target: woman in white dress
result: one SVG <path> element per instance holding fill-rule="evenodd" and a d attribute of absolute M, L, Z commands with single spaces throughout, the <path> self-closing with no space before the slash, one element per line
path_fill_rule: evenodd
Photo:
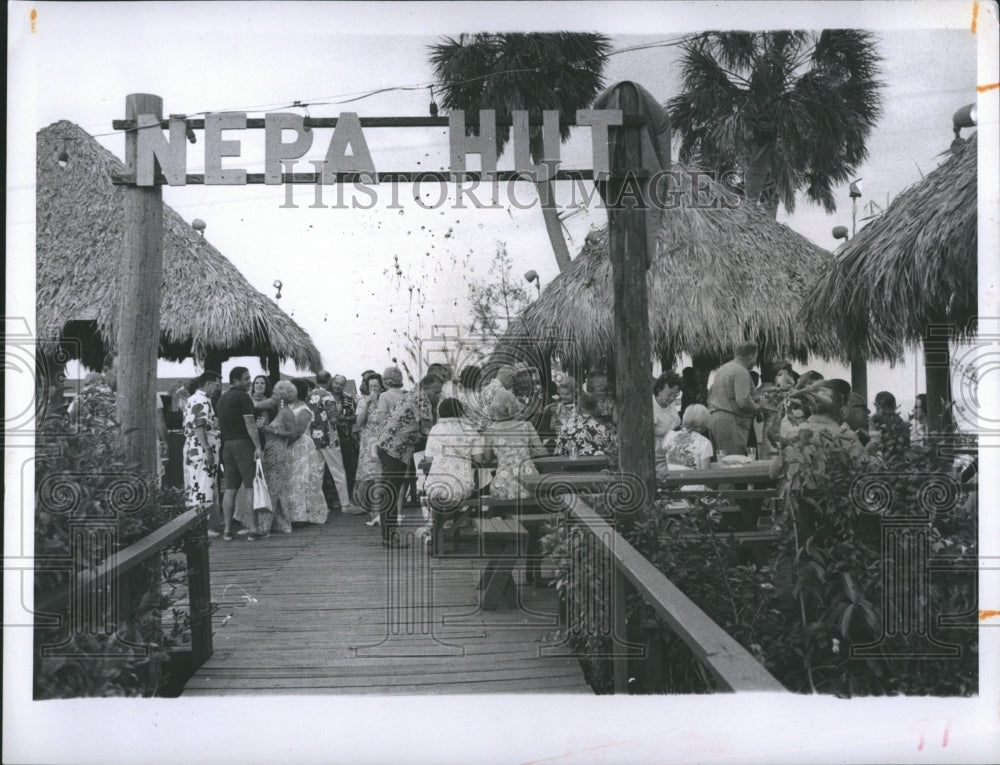
<path fill-rule="evenodd" d="M 681 425 L 681 419 L 677 412 L 678 400 L 682 391 L 683 381 L 681 376 L 672 371 L 666 371 L 656 380 L 653 386 L 653 400 L 652 404 L 654 427 L 654 461 L 659 466 L 664 464 L 662 446 L 664 437 L 669 433 L 678 429 Z"/>
<path fill-rule="evenodd" d="M 475 488 L 472 461 L 482 457 L 483 450 L 482 437 L 464 418 L 464 408 L 456 398 L 442 399 L 438 409 L 439 418 L 429 433 L 424 451 L 424 459 L 432 462 L 424 484 L 427 497 L 432 509 L 448 512 L 471 495 Z"/>
<path fill-rule="evenodd" d="M 196 509 L 201 512 L 208 512 L 216 500 L 215 481 L 218 470 L 220 441 L 218 427 L 211 399 L 220 384 L 219 376 L 213 372 L 205 372 L 194 381 L 195 389 L 184 403 L 183 416 L 183 429 L 185 438 L 183 467 L 186 507 Z"/>

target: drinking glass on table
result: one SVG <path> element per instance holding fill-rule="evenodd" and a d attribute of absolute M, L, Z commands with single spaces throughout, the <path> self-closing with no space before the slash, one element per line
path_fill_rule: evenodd
<path fill-rule="evenodd" d="M 757 460 L 757 447 L 746 447 L 746 456 L 752 460 Z"/>
<path fill-rule="evenodd" d="M 727 456 L 727 452 L 724 450 L 716 450 L 716 461 L 721 463 L 726 456 Z"/>

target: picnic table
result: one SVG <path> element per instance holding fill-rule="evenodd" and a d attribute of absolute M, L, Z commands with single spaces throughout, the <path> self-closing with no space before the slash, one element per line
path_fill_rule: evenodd
<path fill-rule="evenodd" d="M 594 472 L 609 468 L 611 463 L 610 458 L 603 455 L 583 455 L 574 457 L 562 455 L 558 456 L 546 456 L 534 458 L 533 462 L 539 473 Z"/>
<path fill-rule="evenodd" d="M 758 460 L 753 462 L 732 466 L 723 466 L 717 465 L 704 470 L 695 469 L 671 471 L 656 481 L 661 486 L 671 486 L 700 485 L 712 488 L 735 484 L 772 485 L 776 482 L 769 477 L 770 461 Z M 594 493 L 603 491 L 616 480 L 616 474 L 607 469 L 598 471 L 578 472 L 561 474 L 557 479 L 560 490 L 571 490 L 577 493 Z M 522 475 L 520 481 L 533 495 L 537 495 L 539 486 L 552 485 L 553 478 L 550 474 Z"/>

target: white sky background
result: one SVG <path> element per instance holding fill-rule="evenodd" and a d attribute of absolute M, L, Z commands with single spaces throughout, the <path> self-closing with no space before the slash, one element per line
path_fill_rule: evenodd
<path fill-rule="evenodd" d="M 315 3 L 38 3 L 35 33 L 29 32 L 29 4 L 9 5 L 8 314 L 33 316 L 34 132 L 57 120 L 72 120 L 121 158 L 125 139 L 110 124 L 124 117 L 125 96 L 133 91 L 160 94 L 167 114 L 341 100 L 332 96 L 433 81 L 426 48 L 444 34 L 511 29 L 602 31 L 611 35 L 616 49 L 726 26 L 767 29 L 853 26 L 879 32 L 885 112 L 869 143 L 870 159 L 858 171 L 867 201 L 883 204 L 935 167 L 952 138 L 951 114 L 976 99 L 978 38 L 969 32 L 972 3 L 629 4 L 577 3 L 390 5 Z M 135 745 L 150 753 L 143 761 L 263 761 L 286 732 L 294 736 L 298 761 L 498 761 L 618 762 L 663 759 L 694 761 L 990 761 L 987 739 L 997 748 L 995 712 L 973 700 L 861 702 L 804 699 L 725 707 L 738 714 L 717 715 L 724 698 L 685 701 L 683 714 L 667 700 L 585 700 L 578 705 L 539 703 L 551 713 L 526 716 L 525 700 L 513 697 L 450 707 L 445 699 L 392 704 L 400 719 L 399 736 L 387 727 L 386 700 L 271 704 L 249 714 L 244 702 L 30 703 L 20 713 L 35 761 L 135 762 Z M 420 210 L 402 190 L 403 212 L 388 209 L 384 196 L 370 212 L 310 209 L 312 188 L 295 188 L 298 210 L 282 209 L 283 187 L 165 187 L 163 199 L 186 219 L 204 218 L 207 237 L 258 289 L 273 298 L 272 280 L 284 282 L 280 304 L 312 336 L 328 369 L 355 377 L 366 367 L 380 369 L 403 350 L 392 333 L 467 320 L 467 279 L 483 274 L 498 240 L 506 241 L 518 275 L 535 268 L 546 286 L 558 273 L 538 210 Z M 365 133 L 377 171 L 447 168 L 447 131 L 367 129 Z M 606 70 L 607 82 L 633 79 L 664 101 L 677 92 L 676 47 L 613 55 Z M 309 115 L 426 116 L 428 90 L 386 93 L 350 104 L 311 107 Z M 833 249 L 832 226 L 850 224 L 850 202 L 845 184 L 834 216 L 802 200 L 794 216 L 778 218 L 826 249 Z M 911 367 L 869 370 L 869 393 L 888 387 L 905 403 L 923 381 Z M 396 254 L 411 283 L 427 286 L 420 318 L 407 305 L 407 287 L 383 276 Z M 562 151 L 565 168 L 589 168 L 590 130 L 580 128 Z M 245 159 L 224 164 L 262 171 L 263 131 L 242 131 Z M 4 659 L 8 687 L 30 692 L 30 661 L 11 662 L 9 648 Z M 604 224 L 603 211 L 568 219 L 574 255 L 591 225 Z M 200 130 L 197 144 L 188 147 L 188 172 L 202 171 L 204 143 Z M 331 130 L 319 131 L 307 158 L 322 159 Z M 194 365 L 164 365 L 160 376 L 191 374 Z M 994 52 L 996 23 L 981 7 L 980 27 L 991 27 Z M 409 747 L 393 756 L 370 748 L 401 744 Z M 996 677 L 996 662 L 985 658 L 983 678 Z M 945 727 L 951 730 L 950 749 L 936 746 Z M 915 742 L 924 734 L 936 744 L 918 752 Z M 72 730 L 70 744 L 51 733 Z M 453 748 L 430 759 L 430 751 L 442 746 Z M 983 692 L 992 698 L 997 690 L 984 681 Z"/>
<path fill-rule="evenodd" d="M 125 136 L 111 129 L 111 120 L 124 118 L 124 96 L 132 91 L 160 94 L 166 114 L 284 106 L 296 101 L 328 104 L 310 107 L 310 116 L 333 116 L 352 109 L 362 116 L 426 116 L 430 91 L 394 91 L 340 106 L 332 103 L 377 88 L 432 83 L 426 48 L 443 35 L 478 29 L 512 28 L 503 14 L 428 13 L 426 7 L 395 7 L 392 14 L 327 3 L 122 3 L 38 4 L 37 32 L 23 41 L 37 60 L 36 130 L 64 118 L 79 124 L 121 158 Z M 365 368 L 383 369 L 393 356 L 405 358 L 397 332 L 426 336 L 433 326 L 468 322 L 468 280 L 481 278 L 498 241 L 505 241 L 513 257 L 515 278 L 534 268 L 546 286 L 558 273 L 538 208 L 518 210 L 501 197 L 504 209 L 452 210 L 453 196 L 441 209 L 425 211 L 414 203 L 409 185 L 399 189 L 403 211 L 391 209 L 389 186 L 380 186 L 374 210 L 312 209 L 313 188 L 295 187 L 293 199 L 300 209 L 283 209 L 284 187 L 211 187 L 164 188 L 164 200 L 189 221 L 199 217 L 208 223 L 206 236 L 261 291 L 274 298 L 273 280 L 284 282 L 280 304 L 312 337 L 328 369 L 355 377 Z M 951 114 L 976 98 L 975 35 L 964 29 L 878 31 L 883 58 L 885 112 L 870 141 L 870 158 L 856 175 L 864 179 L 859 220 L 870 200 L 882 205 L 934 167 L 951 140 Z M 615 49 L 679 39 L 682 31 L 711 28 L 722 20 L 697 9 L 680 13 L 675 5 L 644 5 L 641 24 L 582 4 L 577 14 L 553 14 L 553 8 L 530 6 L 559 25 L 609 32 Z M 365 133 L 377 170 L 448 169 L 447 129 L 369 129 Z M 633 78 L 664 102 L 678 92 L 677 46 L 612 55 L 607 66 L 607 83 Z M 793 216 L 781 212 L 778 218 L 826 249 L 834 249 L 833 225 L 850 225 L 851 207 L 846 185 L 838 193 L 838 212 L 832 215 L 801 199 Z M 888 387 L 907 403 L 922 375 L 912 365 L 893 371 L 872 365 L 870 392 Z M 228 132 L 243 142 L 243 158 L 224 160 L 224 166 L 263 170 L 263 130 Z M 590 167 L 590 130 L 579 127 L 563 150 L 564 168 Z M 595 208 L 567 219 L 574 256 L 591 226 L 605 224 L 606 214 Z M 188 172 L 202 172 L 205 144 L 200 130 L 198 144 L 188 146 Z M 332 130 L 318 130 L 307 159 L 322 159 Z M 161 363 L 160 376 L 191 375 L 195 365 Z M 536 200 L 530 184 L 518 185 L 519 199 Z M 816 362 L 809 366 L 843 377 L 842 369 Z M 428 203 L 439 197 L 438 185 L 422 188 Z M 405 277 L 388 279 L 397 255 Z M 327 187 L 323 202 L 334 204 L 337 188 Z M 758 16 L 755 25 L 773 29 L 770 17 Z M 423 296 L 409 300 L 409 285 L 423 289 Z M 506 151 L 500 167 L 513 167 L 512 151 Z M 530 14 L 518 14 L 517 27 L 533 21 Z M 569 184 L 560 184 L 563 203 L 569 203 Z M 851 23 L 862 27 L 863 15 L 855 11 Z M 835 16 L 827 25 L 842 25 L 844 18 Z M 651 34 L 628 34 L 630 26 Z"/>

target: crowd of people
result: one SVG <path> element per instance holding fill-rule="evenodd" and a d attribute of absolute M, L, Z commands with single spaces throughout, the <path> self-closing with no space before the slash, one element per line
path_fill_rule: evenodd
<path fill-rule="evenodd" d="M 526 496 L 519 477 L 535 471 L 532 458 L 547 454 L 567 456 L 604 455 L 615 464 L 618 444 L 614 391 L 604 371 L 591 372 L 582 386 L 572 375 L 555 374 L 555 395 L 548 398 L 537 370 L 519 364 L 484 369 L 469 365 L 456 376 L 448 366 L 434 363 L 410 391 L 398 366 L 362 372 L 358 398 L 346 392 L 346 377 L 323 371 L 314 380 L 282 380 L 273 385 L 266 375 L 252 377 L 247 367 L 232 368 L 225 393 L 218 373 L 203 372 L 172 398 L 184 434 L 183 465 L 185 504 L 213 514 L 212 536 L 257 540 L 273 532 L 289 534 L 298 523 L 324 524 L 332 511 L 367 516 L 367 524 L 381 529 L 383 543 L 390 544 L 405 500 L 436 510 L 450 510 L 481 492 L 503 500 Z M 898 413 L 895 397 L 885 390 L 874 397 L 875 414 L 844 379 L 825 380 L 818 372 L 795 373 L 790 364 L 781 364 L 765 382 L 755 371 L 758 346 L 746 342 L 715 372 L 710 386 L 701 385 L 695 369 L 668 370 L 654 379 L 652 407 L 656 472 L 707 467 L 715 460 L 771 459 L 804 428 L 837 434 L 859 460 L 878 453 L 886 438 L 921 443 L 926 437 L 926 401 L 922 393 L 907 424 Z M 112 395 L 117 373 L 112 359 L 103 373 L 89 375 L 73 408 L 78 409 L 96 396 Z M 270 509 L 254 509 L 253 488 L 256 475 L 264 477 L 271 499 Z M 158 407 L 158 436 L 166 444 L 166 416 Z"/>

